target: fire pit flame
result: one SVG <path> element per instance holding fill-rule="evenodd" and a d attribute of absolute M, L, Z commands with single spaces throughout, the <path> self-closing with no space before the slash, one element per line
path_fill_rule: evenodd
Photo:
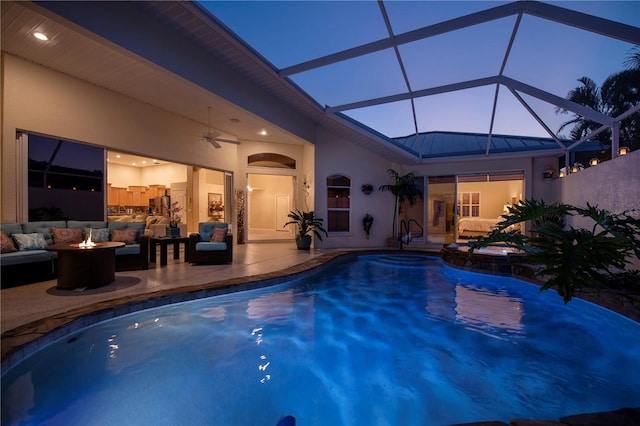
<path fill-rule="evenodd" d="M 97 245 L 91 239 L 91 229 L 88 238 L 84 241 L 80 243 L 79 242 L 79 247 L 82 248 L 94 247 Z"/>

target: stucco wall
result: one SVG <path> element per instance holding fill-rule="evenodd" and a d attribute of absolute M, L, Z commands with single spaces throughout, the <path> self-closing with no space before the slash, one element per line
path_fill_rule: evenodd
<path fill-rule="evenodd" d="M 392 222 L 394 199 L 390 193 L 382 193 L 377 190 L 379 186 L 389 182 L 387 171 L 392 165 L 389 161 L 320 129 L 316 145 L 316 161 L 315 174 L 312 187 L 316 195 L 315 213 L 327 222 L 327 188 L 326 181 L 327 177 L 336 174 L 348 176 L 351 180 L 351 197 L 350 232 L 331 234 L 321 242 L 315 241 L 316 247 L 328 248 L 341 247 L 380 247 L 386 245 L 386 239 L 391 236 L 390 231 Z M 370 239 L 366 239 L 362 224 L 362 218 L 368 213 L 374 217 Z M 374 191 L 369 195 L 365 195 L 360 189 L 363 184 L 370 184 L 374 186 Z"/>
<path fill-rule="evenodd" d="M 558 180 L 561 185 L 562 202 L 568 204 L 580 207 L 586 207 L 588 203 L 618 214 L 626 210 L 640 209 L 640 150 L 624 156 L 613 159 Z M 568 221 L 571 226 L 591 229 L 593 222 L 589 219 L 578 217 L 571 217 Z M 640 268 L 640 260 L 632 257 L 630 261 L 634 268 Z M 635 211 L 635 217 L 640 217 L 640 211 Z"/>
<path fill-rule="evenodd" d="M 630 209 L 640 209 L 640 150 L 618 158 L 604 162 L 594 167 L 590 167 L 559 180 L 562 184 L 561 191 L 563 203 L 584 207 L 589 203 L 614 212 L 620 212 Z"/>

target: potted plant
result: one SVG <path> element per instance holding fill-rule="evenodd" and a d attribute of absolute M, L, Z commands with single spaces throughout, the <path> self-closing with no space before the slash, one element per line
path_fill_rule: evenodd
<path fill-rule="evenodd" d="M 370 195 L 373 190 L 373 186 L 370 184 L 364 184 L 361 187 L 361 191 L 366 195 Z"/>
<path fill-rule="evenodd" d="M 397 247 L 399 238 L 397 232 L 397 223 L 399 214 L 402 210 L 402 206 L 407 202 L 412 207 L 418 199 L 422 199 L 423 195 L 416 182 L 415 175 L 411 172 L 401 176 L 397 171 L 388 168 L 387 172 L 393 180 L 393 184 L 381 185 L 378 189 L 383 192 L 390 192 L 395 196 L 392 230 L 392 236 L 389 240 L 389 245 Z"/>
<path fill-rule="evenodd" d="M 293 220 L 285 223 L 284 227 L 291 225 L 297 225 L 298 232 L 296 238 L 296 244 L 299 250 L 306 250 L 310 248 L 311 242 L 311 232 L 322 242 L 322 238 L 320 232 L 322 232 L 327 236 L 327 232 L 323 227 L 323 219 L 316 217 L 313 211 L 306 212 L 302 212 L 299 210 L 291 211 L 287 216 Z"/>
<path fill-rule="evenodd" d="M 164 217 L 169 220 L 169 225 L 166 235 L 174 237 L 175 236 L 180 236 L 180 230 L 177 225 L 181 222 L 182 214 L 181 216 L 180 212 L 182 208 L 177 201 L 172 203 L 170 207 L 168 212 L 166 213 Z"/>

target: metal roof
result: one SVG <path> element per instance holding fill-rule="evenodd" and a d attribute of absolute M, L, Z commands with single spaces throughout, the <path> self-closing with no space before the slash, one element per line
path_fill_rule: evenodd
<path fill-rule="evenodd" d="M 485 156 L 489 153 L 499 155 L 526 153 L 530 155 L 540 154 L 549 155 L 560 153 L 559 145 L 554 139 L 545 138 L 473 133 L 441 132 L 427 132 L 416 135 L 411 135 L 404 137 L 394 138 L 390 141 L 422 159 L 433 158 L 468 156 Z M 594 151 L 603 149 L 598 141 L 588 141 L 579 146 L 576 150 L 583 151 Z"/>

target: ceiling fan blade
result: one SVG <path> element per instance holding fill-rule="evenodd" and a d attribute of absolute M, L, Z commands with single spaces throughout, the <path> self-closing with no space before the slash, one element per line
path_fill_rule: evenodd
<path fill-rule="evenodd" d="M 205 133 L 204 135 L 203 133 L 201 140 L 202 140 L 209 143 L 214 147 L 217 148 L 221 148 L 221 147 L 217 142 L 215 136 L 210 133 Z"/>
<path fill-rule="evenodd" d="M 229 139 L 218 137 L 213 138 L 218 142 L 222 142 L 234 144 L 239 145 L 240 143 L 240 141 Z"/>

